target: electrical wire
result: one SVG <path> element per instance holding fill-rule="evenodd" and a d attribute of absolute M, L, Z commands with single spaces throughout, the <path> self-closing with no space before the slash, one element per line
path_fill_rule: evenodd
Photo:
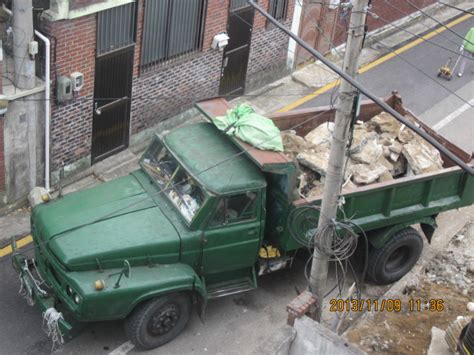
<path fill-rule="evenodd" d="M 368 13 L 376 19 L 380 19 L 383 22 L 399 30 L 400 31 L 405 32 L 415 37 L 442 49 L 446 51 L 466 58 L 470 59 L 472 58 L 461 53 L 459 51 L 453 50 L 424 37 L 395 24 L 389 20 L 388 20 L 373 12 L 369 11 Z"/>
<path fill-rule="evenodd" d="M 385 4 L 401 13 L 401 14 L 405 16 L 409 16 L 413 14 L 414 13 L 410 13 L 403 11 L 399 8 L 393 5 L 390 1 L 391 0 L 384 0 Z M 452 39 L 447 36 L 446 37 L 444 33 L 438 31 L 437 35 L 454 44 L 459 47 L 459 42 Z M 423 26 L 429 30 L 431 30 L 434 28 L 431 26 L 426 24 L 422 21 L 421 21 L 417 23 Z M 452 31 L 449 27 L 443 24 L 443 26 L 447 29 Z M 430 17 L 426 14 L 425 12 L 425 16 Z M 457 34 L 454 30 L 453 32 Z M 419 11 L 421 12 L 421 8 Z M 434 17 L 433 20 L 435 20 Z"/>
<path fill-rule="evenodd" d="M 368 240 L 367 236 L 362 228 L 351 220 L 346 217 L 342 207 L 337 207 L 344 217 L 337 221 L 333 220 L 328 224 L 320 228 L 317 225 L 321 210 L 319 206 L 309 205 L 293 208 L 289 214 L 287 220 L 287 228 L 292 238 L 300 245 L 307 248 L 309 252 L 314 248 L 329 258 L 329 261 L 335 263 L 336 285 L 323 296 L 326 297 L 337 288 L 339 297 L 341 296 L 346 277 L 348 266 L 352 273 L 355 284 L 356 282 L 357 297 L 361 298 L 361 283 L 365 278 L 368 266 Z M 358 246 L 358 241 L 362 236 L 365 248 L 364 264 L 360 281 L 349 258 L 350 259 L 354 254 Z M 309 288 L 309 278 L 308 269 L 313 256 L 311 254 L 304 265 L 304 275 Z M 297 231 L 297 226 L 301 227 L 302 222 L 306 224 Z M 338 270 L 342 273 L 340 277 Z"/>
<path fill-rule="evenodd" d="M 414 64 L 409 60 L 403 56 L 394 49 L 390 48 L 384 44 L 379 40 L 375 40 L 375 43 L 376 42 L 382 46 L 388 51 L 394 54 L 403 61 L 428 78 L 460 100 L 471 107 L 474 107 L 474 105 L 472 104 L 467 100 L 462 97 L 454 91 L 442 84 L 434 78 L 429 74 L 424 71 Z"/>
<path fill-rule="evenodd" d="M 435 1 L 438 3 L 451 8 L 455 9 L 459 11 L 467 14 L 474 15 L 474 12 L 469 10 L 462 9 L 453 5 L 446 3 L 445 3 L 441 1 Z"/>
<path fill-rule="evenodd" d="M 474 44 L 468 40 L 463 36 L 458 33 L 447 26 L 443 23 L 427 13 L 420 8 L 418 7 L 409 0 L 406 0 L 404 1 L 417 10 L 425 16 L 429 18 L 447 30 L 452 33 L 459 38 L 464 41 L 464 40 L 471 44 Z"/>

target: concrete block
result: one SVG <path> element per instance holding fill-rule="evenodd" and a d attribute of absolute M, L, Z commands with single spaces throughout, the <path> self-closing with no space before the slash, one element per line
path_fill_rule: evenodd
<path fill-rule="evenodd" d="M 296 336 L 290 347 L 289 355 L 321 354 L 330 355 L 347 355 L 351 354 L 356 355 L 366 354 L 354 346 L 342 337 L 331 331 L 319 323 L 305 316 L 304 317 L 296 319 L 294 327 L 296 331 Z"/>
<path fill-rule="evenodd" d="M 285 355 L 289 354 L 291 344 L 295 338 L 296 334 L 296 330 L 292 327 L 288 325 L 286 325 L 273 332 L 273 334 L 260 344 L 254 352 L 255 354 L 268 355 Z"/>

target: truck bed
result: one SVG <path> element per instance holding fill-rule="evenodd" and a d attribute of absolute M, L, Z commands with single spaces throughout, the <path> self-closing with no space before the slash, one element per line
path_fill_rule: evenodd
<path fill-rule="evenodd" d="M 343 194 L 345 202 L 343 208 L 345 215 L 366 232 L 388 226 L 421 221 L 425 218 L 433 217 L 444 211 L 474 204 L 474 178 L 457 166 L 448 158 L 442 154 L 443 169 L 435 172 L 395 179 L 390 181 L 361 186 Z M 314 109 L 302 109 L 283 113 L 279 112 L 268 115 L 282 131 L 292 129 L 297 125 L 296 131 L 297 135 L 304 136 L 320 124 L 334 120 L 335 110 L 327 107 Z M 320 206 L 322 196 L 317 196 L 311 199 L 292 199 L 289 194 L 287 209 L 283 215 L 275 216 L 272 239 L 286 252 L 302 247 L 289 234 L 288 223 L 301 223 L 297 221 L 285 221 L 291 210 L 309 205 Z M 294 162 L 282 153 L 259 150 L 235 138 L 231 138 L 264 172 L 277 173 L 285 173 Z M 397 111 L 410 118 L 432 136 L 465 162 L 473 165 L 474 161 L 472 153 L 467 153 L 432 130 L 418 119 L 413 113 L 403 107 L 401 98 L 396 93 L 384 100 Z M 198 103 L 197 107 L 208 117 L 223 115 L 230 106 L 223 98 L 217 98 Z M 383 111 L 373 102 L 362 102 L 358 120 L 366 121 Z M 302 222 L 299 234 L 305 235 L 305 228 Z M 311 210 L 313 220 L 318 218 L 316 210 Z"/>

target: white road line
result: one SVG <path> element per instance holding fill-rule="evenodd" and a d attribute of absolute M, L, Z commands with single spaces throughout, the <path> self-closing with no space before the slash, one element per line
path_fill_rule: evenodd
<path fill-rule="evenodd" d="M 126 354 L 134 348 L 134 345 L 129 341 L 127 341 L 120 346 L 108 354 L 111 355 L 124 355 Z"/>
<path fill-rule="evenodd" d="M 442 128 L 448 124 L 460 115 L 465 111 L 470 108 L 474 105 L 474 98 L 467 103 L 460 107 L 456 110 L 437 123 L 432 127 L 435 131 L 439 131 Z"/>

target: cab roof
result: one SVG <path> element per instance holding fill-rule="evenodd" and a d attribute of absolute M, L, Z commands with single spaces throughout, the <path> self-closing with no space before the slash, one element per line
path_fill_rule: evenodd
<path fill-rule="evenodd" d="M 229 140 L 224 133 L 220 131 L 211 123 L 203 122 L 179 127 L 166 134 L 163 139 L 165 145 L 194 178 L 200 182 L 204 187 L 214 193 L 223 194 L 253 190 L 262 188 L 266 186 L 266 181 L 262 173 L 254 163 L 244 154 L 237 155 L 242 151 Z"/>

